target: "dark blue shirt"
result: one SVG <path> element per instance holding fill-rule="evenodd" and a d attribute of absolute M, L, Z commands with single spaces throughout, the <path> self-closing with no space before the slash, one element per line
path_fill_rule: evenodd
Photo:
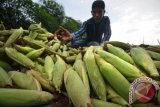
<path fill-rule="evenodd" d="M 111 33 L 110 20 L 108 16 L 104 16 L 101 21 L 100 23 L 94 23 L 96 22 L 92 19 L 94 18 L 91 18 L 83 23 L 83 24 L 80 29 L 76 32 L 72 33 L 73 38 L 72 40 L 72 44 L 76 44 L 82 46 L 84 46 L 90 42 L 95 41 L 99 43 L 100 44 L 106 41 L 110 41 L 109 40 L 111 36 Z"/>

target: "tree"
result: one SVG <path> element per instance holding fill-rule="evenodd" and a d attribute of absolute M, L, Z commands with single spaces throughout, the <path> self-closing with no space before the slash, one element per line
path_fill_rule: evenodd
<path fill-rule="evenodd" d="M 79 21 L 74 20 L 73 18 L 69 17 L 66 16 L 62 25 L 64 27 L 70 31 L 70 32 L 74 32 L 78 30 L 81 24 L 81 22 Z"/>

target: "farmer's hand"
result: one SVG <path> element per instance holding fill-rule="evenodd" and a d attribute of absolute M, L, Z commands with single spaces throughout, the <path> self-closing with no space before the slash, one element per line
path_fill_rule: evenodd
<path fill-rule="evenodd" d="M 54 33 L 58 36 L 56 37 L 62 41 L 70 41 L 72 38 L 72 36 L 70 32 L 66 29 L 60 26 L 59 29 Z"/>

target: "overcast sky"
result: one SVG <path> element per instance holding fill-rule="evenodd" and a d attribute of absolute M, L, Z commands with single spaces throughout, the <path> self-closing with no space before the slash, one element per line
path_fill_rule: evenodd
<path fill-rule="evenodd" d="M 157 45 L 158 43 L 157 39 L 158 40 L 160 41 L 160 0 L 104 0 L 106 5 L 106 11 L 107 11 L 105 15 L 108 15 L 111 21 L 112 35 L 110 40 L 114 40 L 131 43 L 132 44 L 140 44 L 144 43 L 146 44 Z M 77 20 L 84 21 L 90 18 L 91 16 L 91 8 L 92 2 L 95 0 L 56 0 L 59 4 L 63 5 L 65 12 L 66 16 L 68 16 L 72 17 Z"/>

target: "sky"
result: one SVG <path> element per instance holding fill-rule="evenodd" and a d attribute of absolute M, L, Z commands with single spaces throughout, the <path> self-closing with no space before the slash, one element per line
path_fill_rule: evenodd
<path fill-rule="evenodd" d="M 145 44 L 154 45 L 158 45 L 158 39 L 160 42 L 160 0 L 104 0 L 106 5 L 105 11 L 106 9 L 106 11 L 105 15 L 109 16 L 111 23 L 112 34 L 110 40 L 126 42 L 132 44 L 138 45 L 143 43 Z M 91 8 L 92 2 L 95 0 L 55 0 L 64 7 L 65 15 L 73 18 L 82 22 L 83 22 L 92 17 L 91 14 Z"/>

